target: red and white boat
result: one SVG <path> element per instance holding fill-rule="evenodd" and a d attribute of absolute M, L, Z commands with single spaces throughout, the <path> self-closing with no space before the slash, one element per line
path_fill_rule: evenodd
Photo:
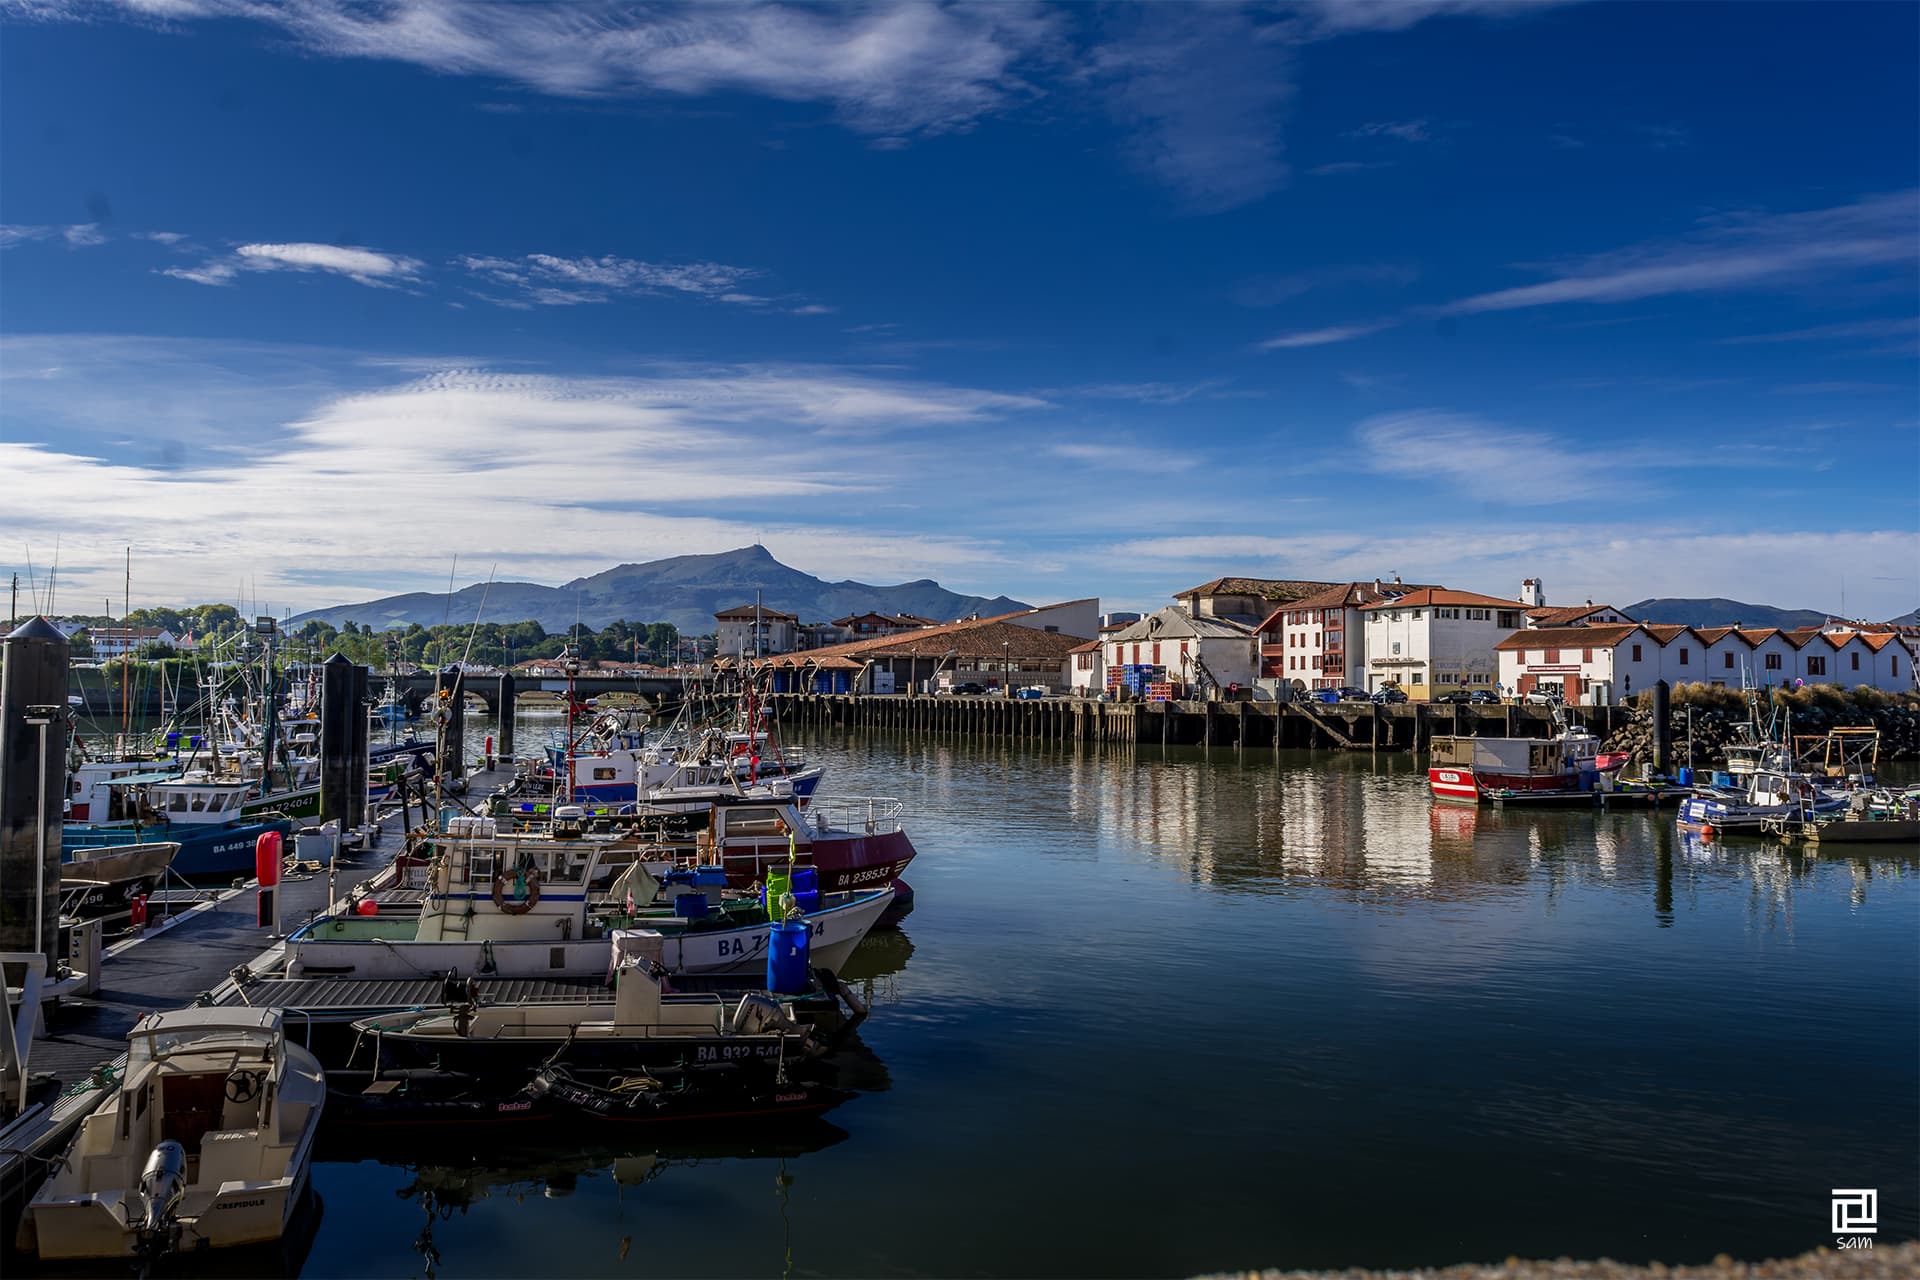
<path fill-rule="evenodd" d="M 1431 739 L 1428 779 L 1434 798 L 1472 803 L 1494 799 L 1553 799 L 1591 794 L 1602 778 L 1625 767 L 1627 752 L 1602 753 L 1600 739 L 1582 727 L 1568 725 L 1553 739 L 1445 736 Z"/>

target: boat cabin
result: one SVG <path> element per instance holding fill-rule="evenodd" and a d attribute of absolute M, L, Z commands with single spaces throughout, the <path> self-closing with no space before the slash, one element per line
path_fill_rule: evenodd
<path fill-rule="evenodd" d="M 243 780 L 218 780 L 210 773 L 195 771 L 151 785 L 146 790 L 146 800 L 152 811 L 170 824 L 219 824 L 238 820 L 244 805 L 257 789 L 254 783 Z"/>

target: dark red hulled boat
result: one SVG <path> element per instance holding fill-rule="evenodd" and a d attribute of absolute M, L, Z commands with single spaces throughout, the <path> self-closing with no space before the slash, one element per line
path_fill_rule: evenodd
<path fill-rule="evenodd" d="M 795 805 L 743 802 L 715 805 L 705 838 L 727 871 L 729 883 L 738 887 L 765 881 L 767 871 L 785 869 L 790 863 L 815 867 L 820 892 L 872 889 L 895 882 L 917 853 L 901 825 L 902 803 L 891 798 L 817 798 L 804 813 Z"/>

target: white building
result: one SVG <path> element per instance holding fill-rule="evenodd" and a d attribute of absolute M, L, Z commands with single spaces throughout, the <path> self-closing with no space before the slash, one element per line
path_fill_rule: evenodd
<path fill-rule="evenodd" d="M 797 647 L 796 636 L 797 616 L 775 609 L 749 604 L 716 613 L 716 657 L 767 656 L 793 652 Z"/>
<path fill-rule="evenodd" d="M 1522 627 L 1526 606 L 1523 602 L 1440 588 L 1426 588 L 1360 607 L 1364 620 L 1366 690 L 1375 691 L 1392 683 L 1414 698 L 1423 699 L 1454 688 L 1493 689 L 1499 683 L 1495 644 Z"/>
<path fill-rule="evenodd" d="M 1386 584 L 1377 579 L 1369 583 L 1345 583 L 1294 601 L 1272 612 L 1260 625 L 1262 679 L 1281 682 L 1293 690 L 1366 687 L 1364 606 L 1429 588 L 1431 584 L 1403 584 L 1397 579 Z"/>
<path fill-rule="evenodd" d="M 1068 657 L 1068 689 L 1074 696 L 1087 697 L 1104 691 L 1106 684 L 1102 641 L 1091 640 L 1071 650 Z"/>
<path fill-rule="evenodd" d="M 1678 625 L 1630 623 L 1521 631 L 1497 643 L 1500 686 L 1519 697 L 1538 689 L 1559 692 L 1568 702 L 1615 703 L 1664 679 L 1670 684 L 1699 683 L 1729 687 L 1789 687 L 1795 684 L 1863 685 L 1891 692 L 1906 692 L 1916 688 L 1912 655 L 1894 633 L 1841 630 L 1720 627 L 1699 629 Z"/>
<path fill-rule="evenodd" d="M 193 647 L 170 631 L 162 628 L 113 626 L 89 626 L 84 629 L 96 659 L 109 659 L 131 654 L 136 655 L 149 646 L 161 646 L 179 650 Z"/>
<path fill-rule="evenodd" d="M 1157 682 L 1168 682 L 1194 689 L 1225 690 L 1234 685 L 1252 689 L 1259 671 L 1259 639 L 1252 627 L 1217 617 L 1193 617 L 1179 607 L 1169 606 L 1102 638 L 1102 665 L 1110 685 L 1119 677 L 1118 667 L 1127 666 L 1159 668 Z"/>

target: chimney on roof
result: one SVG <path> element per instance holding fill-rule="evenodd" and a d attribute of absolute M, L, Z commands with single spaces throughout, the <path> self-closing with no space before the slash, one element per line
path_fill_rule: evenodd
<path fill-rule="evenodd" d="M 1589 597 L 1585 602 L 1587 608 L 1591 610 L 1594 606 L 1594 602 Z"/>
<path fill-rule="evenodd" d="M 1401 576 L 1396 572 L 1394 575 L 1393 582 L 1395 586 L 1401 585 Z"/>
<path fill-rule="evenodd" d="M 1735 620 L 1732 624 L 1732 630 L 1737 631 L 1741 630 L 1741 620 Z"/>

